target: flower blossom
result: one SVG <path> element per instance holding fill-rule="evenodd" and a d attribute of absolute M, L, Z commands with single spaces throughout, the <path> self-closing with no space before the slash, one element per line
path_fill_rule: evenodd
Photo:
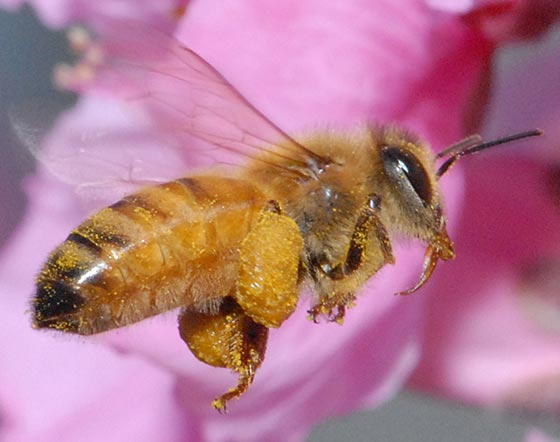
<path fill-rule="evenodd" d="M 175 314 L 171 313 L 95 337 L 81 339 L 31 330 L 24 313 L 33 289 L 33 278 L 47 255 L 89 213 L 130 190 L 129 184 L 177 178 L 205 160 L 199 159 L 200 150 L 180 131 L 169 130 L 181 123 L 179 118 L 153 107 L 151 101 L 130 99 L 137 86 L 119 62 L 152 62 L 154 54 L 147 43 L 154 28 L 170 32 L 216 67 L 247 99 L 283 129 L 296 135 L 325 126 L 343 131 L 366 121 L 400 124 L 416 132 L 439 149 L 465 136 L 465 130 L 474 128 L 485 105 L 484 87 L 493 50 L 507 35 L 488 37 L 478 25 L 475 5 L 458 12 L 428 2 L 407 0 L 402 2 L 353 0 L 337 5 L 314 0 L 280 2 L 230 1 L 215 9 L 209 2 L 190 2 L 183 16 L 174 15 L 179 2 L 163 2 L 152 8 L 150 2 L 119 1 L 114 16 L 81 1 L 73 7 L 38 1 L 32 2 L 48 25 L 58 26 L 79 20 L 94 27 L 99 32 L 100 52 L 67 74 L 92 73 L 73 79 L 81 94 L 77 105 L 62 116 L 43 142 L 44 163 L 25 186 L 30 200 L 26 217 L 2 252 L 0 269 L 1 319 L 7 326 L 0 338 L 3 348 L 14 357 L 0 362 L 0 433 L 5 441 L 93 440 L 302 441 L 312 424 L 327 417 L 378 404 L 392 396 L 405 382 L 421 355 L 422 326 L 431 322 L 426 315 L 447 280 L 440 276 L 429 292 L 405 298 L 391 296 L 415 281 L 421 262 L 421 249 L 398 246 L 396 267 L 382 269 L 367 285 L 341 328 L 333 324 L 314 325 L 305 319 L 308 302 L 303 298 L 297 311 L 279 330 L 272 331 L 265 360 L 247 394 L 231 405 L 227 416 L 218 415 L 209 406 L 211 399 L 235 383 L 235 377 L 221 369 L 209 367 L 196 360 L 178 337 Z M 462 209 L 463 175 L 459 167 L 442 182 L 451 231 L 461 228 L 457 218 Z M 146 34 L 119 27 L 122 18 L 148 24 Z M 489 188 L 479 186 L 475 203 L 483 199 Z M 456 242 L 471 240 L 462 230 Z M 1 5 L 16 6 L 16 2 L 0 1 Z M 422 384 L 422 371 L 416 373 Z"/>
<path fill-rule="evenodd" d="M 560 91 L 557 80 L 560 73 L 560 55 L 557 32 L 541 43 L 524 43 L 512 51 L 501 53 L 495 75 L 497 85 L 489 103 L 484 132 L 512 132 L 521 127 L 541 127 L 546 135 L 523 146 L 464 165 L 467 191 L 463 209 L 463 223 L 457 226 L 456 239 L 458 247 L 454 270 L 439 277 L 432 288 L 439 294 L 428 301 L 425 342 L 422 360 L 412 378 L 414 386 L 470 402 L 495 407 L 513 407 L 557 413 L 560 408 L 558 393 L 560 386 L 560 359 L 558 355 L 560 315 L 558 292 L 560 280 L 560 157 L 556 141 L 560 135 Z M 495 224 L 503 227 L 495 230 Z"/>

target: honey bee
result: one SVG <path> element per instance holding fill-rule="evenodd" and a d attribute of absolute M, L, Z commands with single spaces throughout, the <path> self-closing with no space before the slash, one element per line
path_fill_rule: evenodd
<path fill-rule="evenodd" d="M 237 385 L 214 400 L 212 405 L 221 412 L 229 401 L 240 397 L 249 387 L 264 358 L 269 329 L 279 327 L 294 313 L 302 286 L 311 287 L 315 301 L 308 314 L 315 323 L 322 317 L 341 324 L 347 308 L 353 305 L 360 288 L 383 266 L 394 263 L 391 236 L 396 233 L 427 243 L 422 273 L 416 285 L 400 294 L 414 293 L 428 281 L 438 261 L 454 258 L 453 242 L 449 239 L 439 187 L 439 180 L 458 159 L 498 144 L 540 134 L 537 129 L 487 143 L 474 135 L 435 155 L 426 144 L 410 132 L 394 127 L 365 126 L 347 135 L 326 131 L 298 141 L 286 134 L 249 103 L 221 74 L 194 52 L 176 43 L 169 50 L 178 69 L 158 68 L 160 76 L 170 72 L 198 92 L 192 106 L 205 112 L 185 114 L 184 130 L 192 136 L 248 157 L 245 167 L 233 173 L 212 172 L 196 173 L 162 184 L 144 187 L 92 215 L 68 235 L 67 239 L 52 252 L 38 275 L 33 303 L 33 326 L 83 335 L 90 335 L 125 326 L 179 307 L 179 335 L 198 359 L 210 365 L 232 369 L 239 377 Z M 222 127 L 214 129 L 204 118 L 219 115 Z M 435 164 L 440 158 L 447 158 L 439 168 Z"/>

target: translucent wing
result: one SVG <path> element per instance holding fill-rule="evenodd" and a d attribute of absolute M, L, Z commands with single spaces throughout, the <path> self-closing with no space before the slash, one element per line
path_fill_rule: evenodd
<path fill-rule="evenodd" d="M 146 180 L 155 181 L 168 180 L 186 174 L 193 167 L 223 162 L 237 164 L 243 159 L 260 157 L 263 161 L 272 162 L 278 157 L 289 157 L 295 173 L 309 173 L 310 168 L 319 167 L 323 160 L 302 146 L 274 124 L 244 98 L 224 77 L 202 58 L 169 35 L 154 28 L 140 24 L 127 22 L 109 29 L 103 40 L 85 50 L 82 63 L 74 68 L 72 79 L 66 71 L 66 84 L 87 93 L 79 111 L 93 114 L 85 120 L 99 123 L 99 128 L 80 128 L 78 124 L 67 121 L 63 132 L 66 142 L 56 145 L 57 136 L 51 136 L 42 159 L 54 173 L 83 187 L 111 187 L 111 183 L 143 184 Z M 90 71 L 93 79 L 82 83 L 80 76 L 87 78 Z M 262 159 L 263 152 L 267 152 L 266 159 Z"/>
<path fill-rule="evenodd" d="M 147 37 L 143 38 L 140 52 L 134 36 L 142 32 L 146 36 L 146 30 L 137 24 L 127 23 L 118 28 L 118 35 L 110 37 L 111 42 L 106 48 L 106 53 L 111 56 L 113 71 L 129 75 L 127 82 L 137 84 L 137 97 L 162 126 L 172 131 L 178 129 L 190 142 L 193 138 L 213 145 L 208 147 L 218 148 L 252 157 L 263 149 L 296 159 L 313 155 L 273 123 L 244 98 L 220 73 L 196 53 L 180 44 L 177 40 L 154 28 L 150 28 Z"/>
<path fill-rule="evenodd" d="M 142 111 L 135 112 L 126 108 L 121 100 L 102 95 L 90 94 L 85 96 L 70 110 L 62 114 L 44 140 L 36 156 L 43 166 L 59 179 L 74 186 L 84 203 L 93 203 L 95 207 L 100 207 L 116 201 L 140 186 L 151 183 L 167 181 L 183 174 L 188 167 L 177 140 L 154 129 L 153 124 Z"/>

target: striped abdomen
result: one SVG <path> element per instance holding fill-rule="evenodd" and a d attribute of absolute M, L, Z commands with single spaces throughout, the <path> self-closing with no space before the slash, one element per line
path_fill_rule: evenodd
<path fill-rule="evenodd" d="M 204 176 L 183 179 L 144 189 L 95 214 L 74 230 L 60 246 L 53 251 L 37 279 L 37 290 L 33 302 L 35 326 L 53 328 L 84 334 L 91 334 L 126 325 L 171 309 L 227 295 L 235 285 L 238 269 L 238 247 L 257 218 L 259 211 L 266 202 L 264 195 L 248 182 L 235 179 Z"/>

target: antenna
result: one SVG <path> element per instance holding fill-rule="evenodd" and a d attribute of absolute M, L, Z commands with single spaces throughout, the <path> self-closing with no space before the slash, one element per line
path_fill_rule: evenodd
<path fill-rule="evenodd" d="M 538 129 L 522 132 L 487 142 L 482 142 L 478 136 L 472 136 L 442 151 L 436 155 L 437 159 L 447 155 L 451 155 L 440 167 L 436 173 L 438 179 L 446 173 L 456 162 L 459 158 L 469 155 L 474 154 L 486 149 L 499 145 L 526 138 L 537 136 L 541 136 L 544 132 Z M 479 141 L 473 145 L 473 141 Z"/>

